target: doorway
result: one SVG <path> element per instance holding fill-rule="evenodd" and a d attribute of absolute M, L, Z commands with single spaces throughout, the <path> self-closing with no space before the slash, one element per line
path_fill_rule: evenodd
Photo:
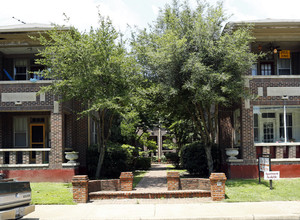
<path fill-rule="evenodd" d="M 45 124 L 30 124 L 30 147 L 33 148 L 45 148 Z M 36 163 L 36 152 L 34 151 L 32 151 L 30 155 L 30 163 Z M 43 151 L 43 156 L 42 160 L 44 161 L 45 157 L 45 153 Z"/>

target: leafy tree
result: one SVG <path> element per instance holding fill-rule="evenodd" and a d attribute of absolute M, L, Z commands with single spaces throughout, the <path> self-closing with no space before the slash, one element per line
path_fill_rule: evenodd
<path fill-rule="evenodd" d="M 184 3 L 174 0 L 172 5 L 166 5 L 164 9 L 161 9 L 158 17 L 154 25 L 149 27 L 149 31 L 145 30 L 140 31 L 133 39 L 132 44 L 137 59 L 142 68 L 143 74 L 158 85 L 162 99 L 160 103 L 165 114 L 176 121 L 183 120 L 192 120 L 195 134 L 204 144 L 209 173 L 213 172 L 213 161 L 211 153 L 212 146 L 215 141 L 218 127 L 218 111 L 220 106 L 228 105 L 239 100 L 245 96 L 244 83 L 244 75 L 249 69 L 256 58 L 254 54 L 249 52 L 249 43 L 252 39 L 250 34 L 249 27 L 241 27 L 233 31 L 229 29 L 225 33 L 222 26 L 227 19 L 223 11 L 222 3 L 213 6 L 199 0 L 195 9 L 191 8 L 186 0 Z"/>
<path fill-rule="evenodd" d="M 98 148 L 99 156 L 96 174 L 96 178 L 99 178 L 107 143 L 110 138 L 112 124 L 115 117 L 130 112 L 128 107 L 131 102 L 131 95 L 139 83 L 139 76 L 135 74 L 136 70 L 135 59 L 127 54 L 124 44 L 120 39 L 120 35 L 113 26 L 109 18 L 104 18 L 99 15 L 99 27 L 96 29 L 91 28 L 89 32 L 79 32 L 76 28 L 72 27 L 67 30 L 58 26 L 52 30 L 45 36 L 41 35 L 38 39 L 45 48 L 39 52 L 41 57 L 36 62 L 49 68 L 43 71 L 44 77 L 53 79 L 53 83 L 49 86 L 43 88 L 43 92 L 52 92 L 61 96 L 65 100 L 70 100 L 75 99 L 80 101 L 85 110 L 81 111 L 81 115 L 90 115 L 96 123 L 96 127 L 98 135 Z"/>

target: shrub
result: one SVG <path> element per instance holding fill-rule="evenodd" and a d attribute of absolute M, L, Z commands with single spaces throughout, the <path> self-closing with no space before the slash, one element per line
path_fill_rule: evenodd
<path fill-rule="evenodd" d="M 203 144 L 200 142 L 195 142 L 190 144 L 184 145 L 184 146 L 181 150 L 181 163 L 183 168 L 188 170 L 189 173 L 193 175 L 197 175 L 202 177 L 206 177 L 208 176 L 208 172 L 207 161 L 205 152 Z"/>
<path fill-rule="evenodd" d="M 165 156 L 167 160 L 167 161 L 171 163 L 177 167 L 179 167 L 180 158 L 178 154 L 179 153 L 172 152 L 170 152 L 165 155 Z"/>
<path fill-rule="evenodd" d="M 138 157 L 136 160 L 135 168 L 138 170 L 147 170 L 151 168 L 151 159 L 150 157 L 146 158 L 148 157 Z"/>

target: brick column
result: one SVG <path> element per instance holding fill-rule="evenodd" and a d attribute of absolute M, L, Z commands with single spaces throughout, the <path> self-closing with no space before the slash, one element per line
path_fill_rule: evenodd
<path fill-rule="evenodd" d="M 211 173 L 210 177 L 209 177 L 211 185 L 211 196 L 213 201 L 220 201 L 224 199 L 225 199 L 225 183 L 227 179 L 224 173 Z"/>
<path fill-rule="evenodd" d="M 283 158 L 283 146 L 276 146 L 276 158 L 280 159 Z"/>
<path fill-rule="evenodd" d="M 73 190 L 73 198 L 74 202 L 79 203 L 87 203 L 88 199 L 88 184 L 89 180 L 87 175 L 76 175 L 78 176 L 74 176 L 72 180 Z"/>
<path fill-rule="evenodd" d="M 16 152 L 9 152 L 9 164 L 16 164 Z"/>
<path fill-rule="evenodd" d="M 288 146 L 289 155 L 288 153 L 289 157 L 290 158 L 296 158 L 296 146 Z"/>
<path fill-rule="evenodd" d="M 0 152 L 0 164 L 4 164 L 4 156 L 5 152 Z"/>
<path fill-rule="evenodd" d="M 262 147 L 263 151 L 262 149 L 263 152 L 261 153 L 266 154 L 270 154 L 270 147 L 268 146 L 264 146 Z"/>
<path fill-rule="evenodd" d="M 64 131 L 63 114 L 61 113 L 53 113 L 52 111 L 51 116 L 51 149 L 49 159 L 50 168 L 54 169 L 58 169 L 62 168 L 63 158 L 63 146 L 64 140 L 63 129 Z"/>
<path fill-rule="evenodd" d="M 167 182 L 168 190 L 179 190 L 180 188 L 180 177 L 179 172 L 167 172 Z"/>
<path fill-rule="evenodd" d="M 23 151 L 22 154 L 22 163 L 25 164 L 29 164 L 29 156 L 30 152 L 27 151 Z"/>
<path fill-rule="evenodd" d="M 42 164 L 43 162 L 43 158 L 42 160 L 43 154 L 41 151 L 36 151 L 36 164 Z"/>
<path fill-rule="evenodd" d="M 2 141 L 3 135 L 3 129 L 2 131 L 3 123 L 2 117 L 0 114 L 0 148 L 2 148 L 2 144 L 3 140 Z"/>
<path fill-rule="evenodd" d="M 122 172 L 120 176 L 120 183 L 121 191 L 132 191 L 133 185 L 133 176 L 132 172 Z"/>

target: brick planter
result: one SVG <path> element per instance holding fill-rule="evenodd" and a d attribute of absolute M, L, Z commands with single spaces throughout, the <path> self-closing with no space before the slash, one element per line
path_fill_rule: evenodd
<path fill-rule="evenodd" d="M 76 175 L 78 176 L 74 176 L 72 180 L 73 190 L 73 198 L 74 202 L 79 203 L 86 203 L 88 200 L 88 184 L 89 180 L 87 175 Z"/>
<path fill-rule="evenodd" d="M 132 172 L 122 172 L 120 176 L 120 185 L 121 191 L 132 191 L 133 185 L 133 176 Z"/>
<path fill-rule="evenodd" d="M 167 182 L 168 190 L 179 190 L 180 188 L 180 177 L 179 172 L 168 172 L 167 175 Z"/>
<path fill-rule="evenodd" d="M 211 173 L 210 177 L 211 189 L 211 196 L 213 201 L 220 201 L 224 199 L 225 199 L 225 183 L 227 179 L 224 173 Z"/>

